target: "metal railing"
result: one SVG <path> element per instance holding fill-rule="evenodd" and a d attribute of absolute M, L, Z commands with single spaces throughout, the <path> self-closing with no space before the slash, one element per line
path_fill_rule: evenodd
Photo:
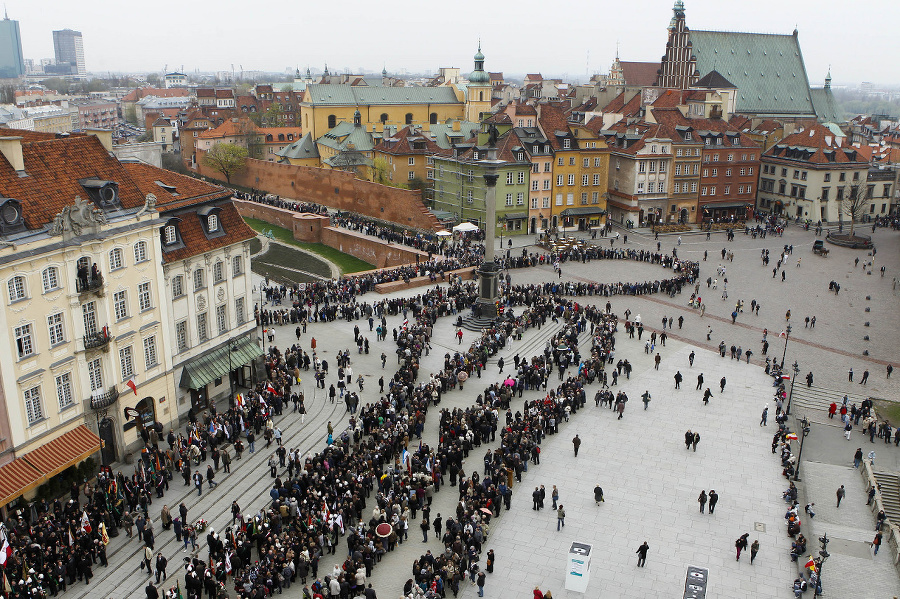
<path fill-rule="evenodd" d="M 106 391 L 101 393 L 96 392 L 92 394 L 89 401 L 92 409 L 97 410 L 101 410 L 107 408 L 116 402 L 119 396 L 119 393 L 115 385 Z"/>
<path fill-rule="evenodd" d="M 102 329 L 102 330 L 86 335 L 83 340 L 85 350 L 97 349 L 106 347 L 112 338 L 106 329 Z"/>
<path fill-rule="evenodd" d="M 89 277 L 85 279 L 76 278 L 76 291 L 79 293 L 84 293 L 98 290 L 102 288 L 104 284 L 104 280 L 102 275 L 98 275 L 95 277 Z"/>

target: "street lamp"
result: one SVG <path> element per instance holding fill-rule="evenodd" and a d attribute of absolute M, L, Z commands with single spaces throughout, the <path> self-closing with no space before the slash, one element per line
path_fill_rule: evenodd
<path fill-rule="evenodd" d="M 229 346 L 229 380 L 230 390 L 229 407 L 234 405 L 235 395 L 235 391 L 233 371 L 232 362 L 232 356 L 234 352 L 238 351 L 238 347 L 235 341 L 233 344 Z"/>
<path fill-rule="evenodd" d="M 802 435 L 800 441 L 800 447 L 796 464 L 795 473 L 793 480 L 795 481 L 799 481 L 799 473 L 800 465 L 802 457 L 803 443 L 806 437 L 810 431 L 810 423 L 805 416 L 800 422 Z"/>
<path fill-rule="evenodd" d="M 790 415 L 790 411 L 793 391 L 796 378 L 799 374 L 800 369 L 798 364 L 796 360 L 793 364 L 793 376 L 791 379 L 791 384 L 786 412 L 786 415 Z"/>
<path fill-rule="evenodd" d="M 814 598 L 821 596 L 818 589 L 821 587 L 822 571 L 825 563 L 830 555 L 827 551 L 827 545 L 830 541 L 827 537 L 827 533 L 823 533 L 823 537 L 819 538 L 821 549 L 819 552 L 820 559 L 818 565 L 818 576 L 816 585 L 814 591 Z"/>
<path fill-rule="evenodd" d="M 786 330 L 786 336 L 783 354 L 782 359 L 780 366 L 783 370 L 785 361 L 786 351 L 792 329 L 790 324 L 788 324 Z"/>

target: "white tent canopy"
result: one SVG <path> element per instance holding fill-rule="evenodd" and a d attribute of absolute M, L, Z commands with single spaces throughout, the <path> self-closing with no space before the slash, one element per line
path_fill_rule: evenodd
<path fill-rule="evenodd" d="M 441 237 L 448 236 L 452 235 L 449 231 L 443 230 L 436 232 L 437 237 L 438 236 Z"/>
<path fill-rule="evenodd" d="M 453 232 L 467 232 L 476 231 L 480 228 L 470 222 L 465 222 L 460 224 L 453 227 Z"/>

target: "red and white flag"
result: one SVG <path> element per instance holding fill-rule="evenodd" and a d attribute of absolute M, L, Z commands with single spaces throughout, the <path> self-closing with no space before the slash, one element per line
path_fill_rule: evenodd
<path fill-rule="evenodd" d="M 81 520 L 81 529 L 86 533 L 91 533 L 92 529 L 89 518 L 84 510 Z"/>
<path fill-rule="evenodd" d="M 0 539 L 3 539 L 0 542 L 0 566 L 5 566 L 7 560 L 12 556 L 13 550 L 8 540 L 5 530 L 1 530 L 0 533 Z"/>
<path fill-rule="evenodd" d="M 132 377 L 127 381 L 126 382 L 126 386 L 130 388 L 133 392 L 135 394 L 137 394 L 137 387 L 136 382 L 134 377 Z"/>

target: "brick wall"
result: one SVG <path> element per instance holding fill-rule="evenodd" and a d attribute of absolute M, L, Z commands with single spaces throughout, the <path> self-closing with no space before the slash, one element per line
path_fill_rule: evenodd
<path fill-rule="evenodd" d="M 439 230 L 443 228 L 435 217 L 422 202 L 420 192 L 386 186 L 356 178 L 352 173 L 329 169 L 298 166 L 248 159 L 244 170 L 232 177 L 232 183 L 245 187 L 257 189 L 292 200 L 314 202 L 336 209 L 348 211 L 410 227 L 426 230 Z M 198 172 L 206 177 L 223 180 L 222 174 L 202 164 L 202 151 L 197 150 Z"/>
<path fill-rule="evenodd" d="M 242 216 L 254 218 L 290 230 L 296 240 L 311 243 L 322 243 L 370 263 L 379 268 L 383 268 L 415 263 L 418 258 L 423 261 L 428 259 L 427 253 L 403 245 L 389 244 L 378 239 L 345 229 L 329 226 L 329 217 L 297 212 L 253 202 L 235 200 L 234 204 Z"/>

